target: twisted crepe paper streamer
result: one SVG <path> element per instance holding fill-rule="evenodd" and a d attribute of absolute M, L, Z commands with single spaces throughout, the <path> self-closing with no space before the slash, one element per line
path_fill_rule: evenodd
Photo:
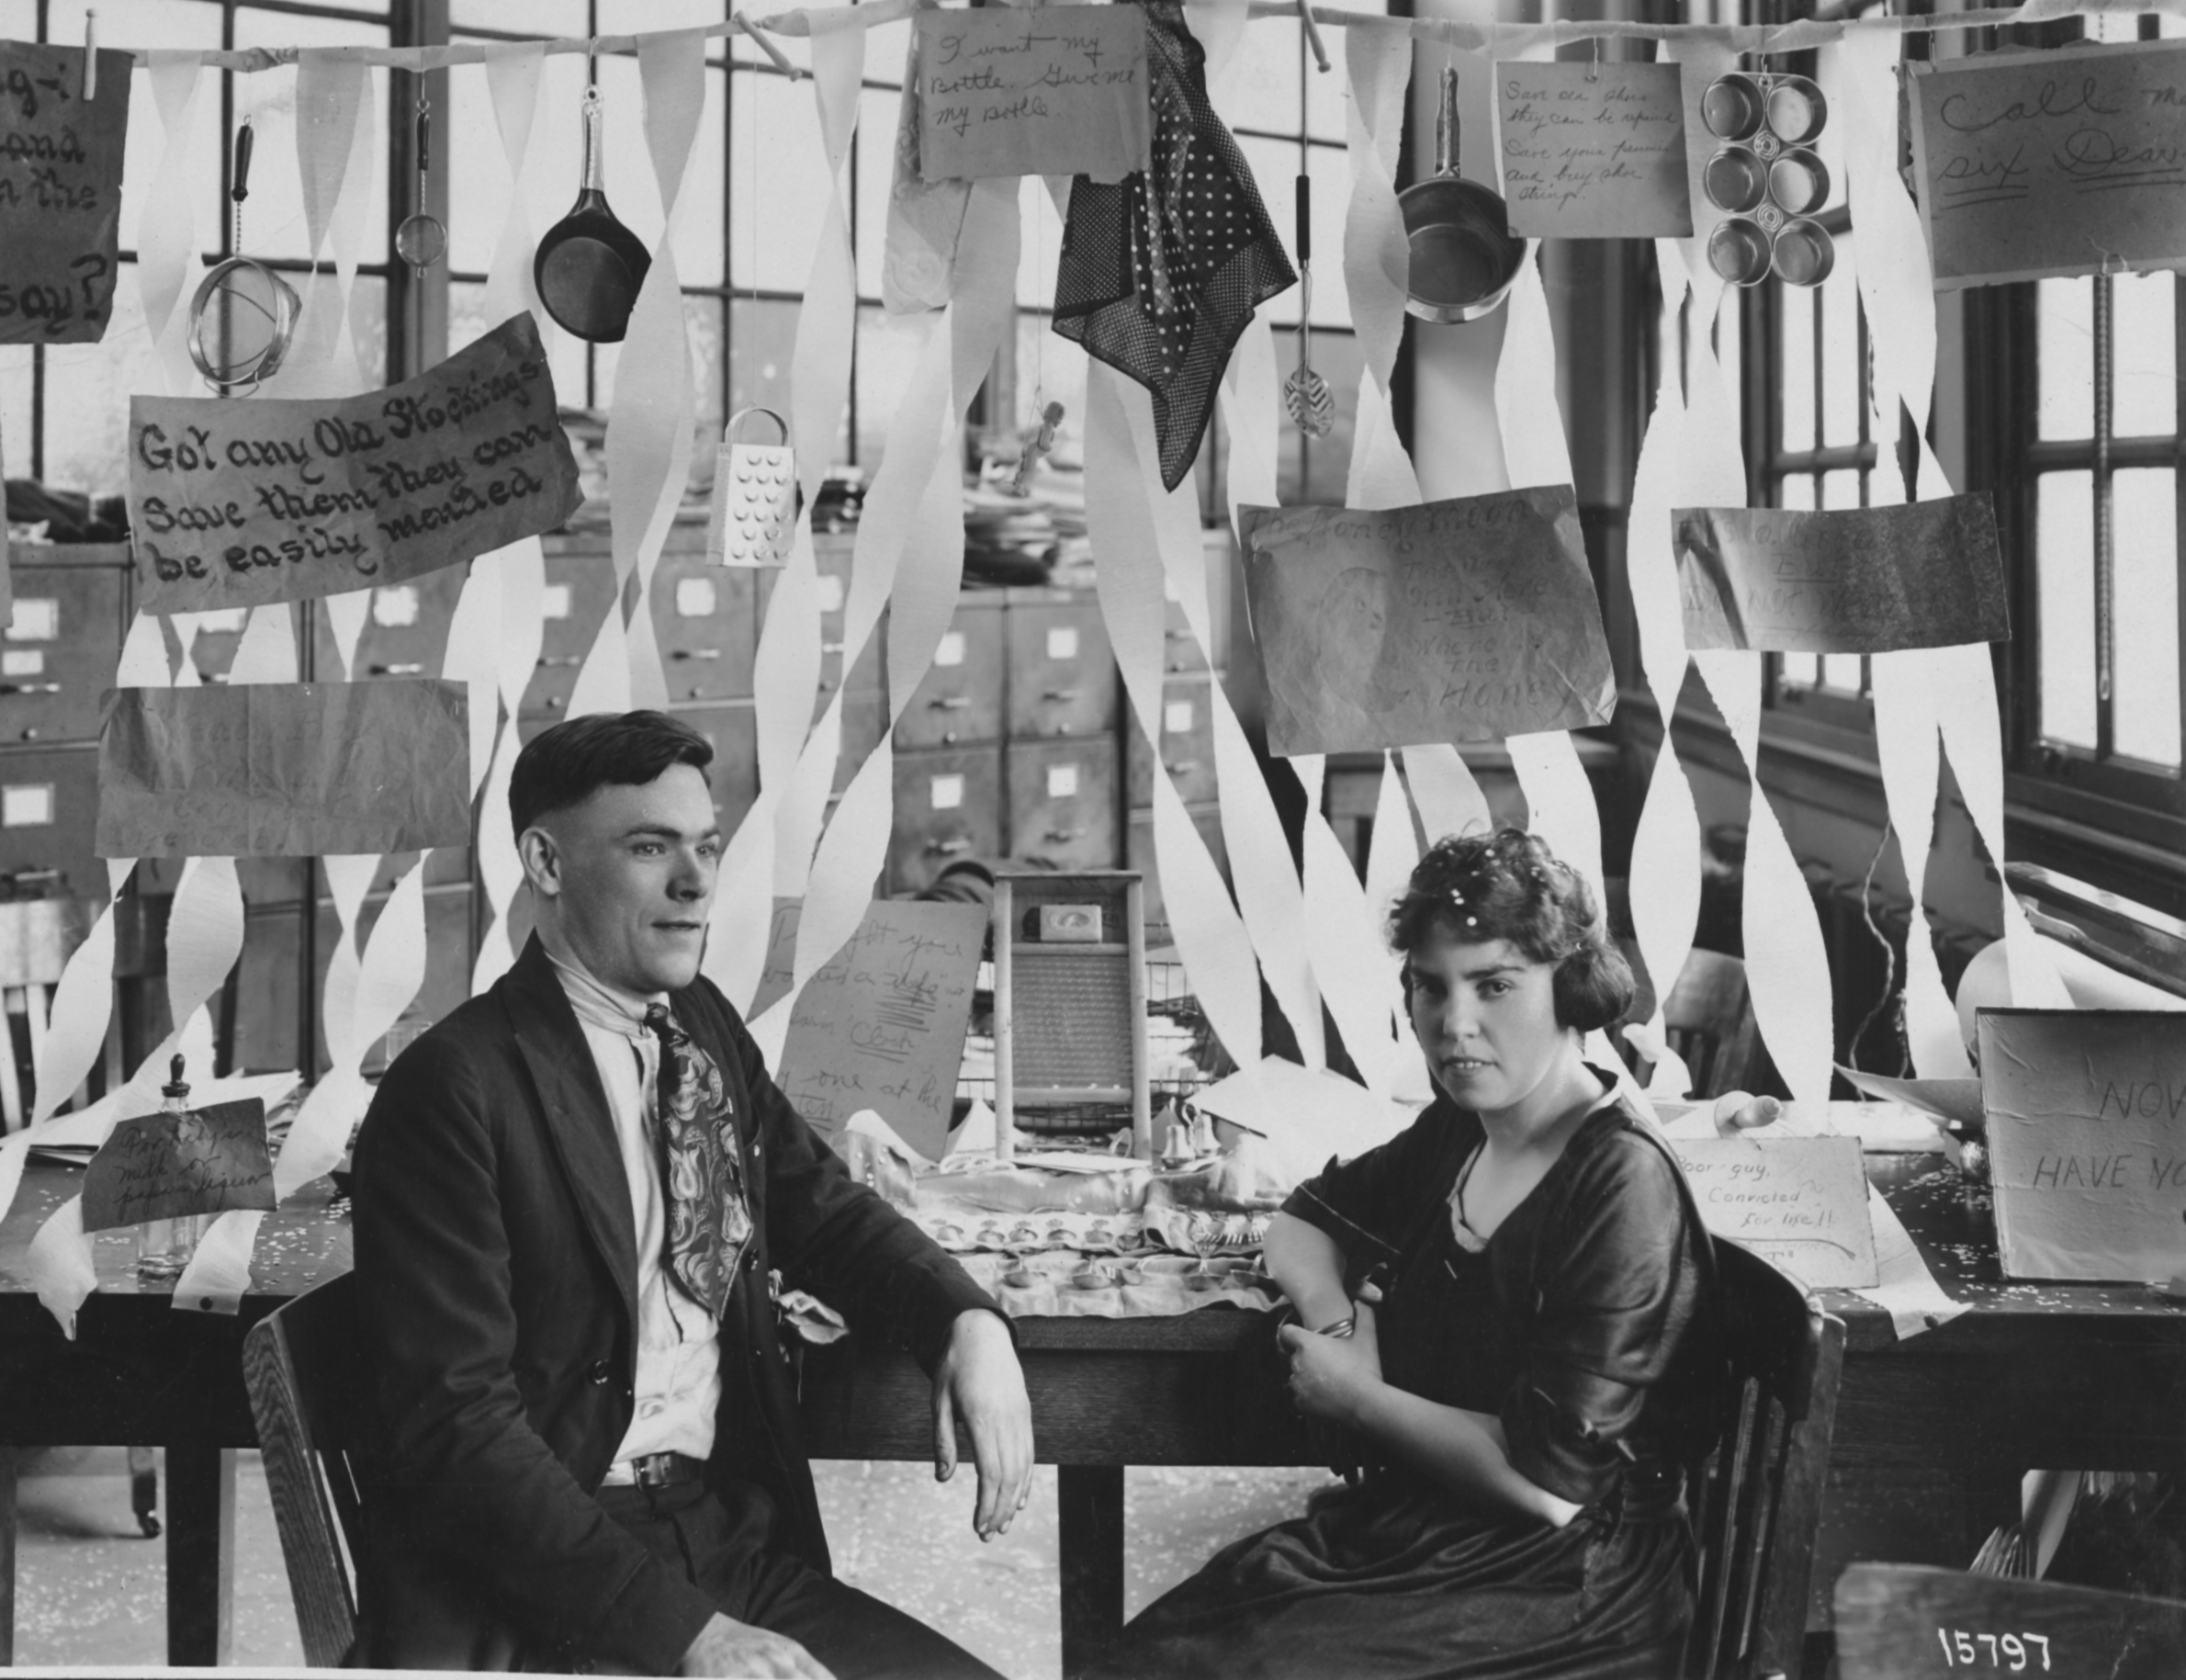
<path fill-rule="evenodd" d="M 267 394 L 284 397 L 346 396 L 366 388 L 362 361 L 354 334 L 344 334 L 361 245 L 364 215 L 377 153 L 377 104 L 371 96 L 367 65 L 359 48 L 302 49 L 296 77 L 296 141 L 311 271 L 305 279 L 292 344 L 278 371 L 265 388 Z M 317 266 L 332 238 L 334 272 L 330 276 Z"/>
<path fill-rule="evenodd" d="M 200 266 L 194 221 L 195 198 L 189 188 L 193 161 L 190 142 L 200 81 L 198 53 L 163 51 L 150 54 L 150 84 L 164 136 L 158 173 L 143 203 L 138 224 L 136 276 L 148 338 L 153 344 L 170 394 L 186 394 L 195 377 L 186 345 L 186 312 L 176 308 Z"/>

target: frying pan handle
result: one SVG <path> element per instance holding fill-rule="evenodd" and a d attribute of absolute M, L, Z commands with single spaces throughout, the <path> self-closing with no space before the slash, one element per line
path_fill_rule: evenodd
<path fill-rule="evenodd" d="M 254 129 L 251 120 L 247 118 L 238 130 L 235 139 L 232 180 L 230 197 L 239 205 L 247 198 L 249 172 L 254 146 Z"/>
<path fill-rule="evenodd" d="M 431 111 L 428 103 L 421 96 L 416 116 L 415 135 L 416 167 L 422 176 L 430 171 Z"/>
<path fill-rule="evenodd" d="M 1458 73 L 1453 65 L 1443 71 L 1437 130 L 1437 175 L 1455 175 L 1459 169 L 1459 138 L 1457 111 Z"/>
<path fill-rule="evenodd" d="M 602 105 L 597 86 L 588 86 L 582 101 L 583 161 L 582 186 L 584 189 L 603 192 L 604 183 L 603 143 Z"/>
<path fill-rule="evenodd" d="M 1296 176 L 1295 196 L 1295 240 L 1297 259 L 1301 263 L 1311 262 L 1311 187 L 1310 175 L 1301 172 Z"/>

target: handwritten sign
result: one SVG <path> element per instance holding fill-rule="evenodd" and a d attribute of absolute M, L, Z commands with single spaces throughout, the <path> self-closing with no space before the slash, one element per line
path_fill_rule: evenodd
<path fill-rule="evenodd" d="M 1571 487 L 1555 485 L 1375 512 L 1307 506 L 1245 509 L 1245 579 L 1253 634 L 1268 677 L 1269 748 L 1287 755 L 1470 740 L 1601 723 L 1614 708 L 1614 678 Z"/>
<path fill-rule="evenodd" d="M 1688 192 L 1681 75 L 1677 64 L 1512 62 L 1498 66 L 1503 185 L 1513 232 L 1539 237 L 1684 237 L 1694 231 Z"/>
<path fill-rule="evenodd" d="M 215 609 L 322 596 L 402 581 L 560 526 L 581 503 L 573 454 L 558 420 L 553 381 L 535 322 L 527 311 L 509 321 L 419 378 L 365 397 L 335 400 L 131 398 L 129 497 L 141 609 L 151 612 Z"/>
<path fill-rule="evenodd" d="M 119 1122 L 87 1164 L 82 1193 L 83 1228 L 87 1232 L 233 1209 L 271 1210 L 276 1204 L 263 1101 L 253 1098 L 176 1113 L 159 1112 Z"/>
<path fill-rule="evenodd" d="M 391 851 L 467 843 L 469 832 L 468 690 L 462 682 L 404 679 L 317 684 L 265 684 L 111 690 L 104 697 L 96 847 L 98 856 L 297 856 Z"/>
<path fill-rule="evenodd" d="M 776 1081 L 806 1120 L 831 1142 L 852 1113 L 873 1109 L 913 1148 L 934 1160 L 944 1151 L 988 916 L 980 905 L 875 900 L 850 941 L 809 980 L 795 999 Z M 787 990 L 799 910 L 794 903 L 778 904 L 759 998 L 774 998 Z"/>
<path fill-rule="evenodd" d="M 1879 1275 L 1860 1139 L 1856 1136 L 1671 1138 L 1710 1233 L 1737 1240 L 1793 1273 L 1811 1288 L 1874 1288 Z"/>
<path fill-rule="evenodd" d="M 1910 65 L 1915 178 L 1938 291 L 2033 277 L 2186 265 L 2186 42 L 2071 47 L 2033 53 L 1998 53 Z"/>
<path fill-rule="evenodd" d="M 918 159 L 924 180 L 1033 175 L 1083 175 L 1097 182 L 1114 183 L 1149 163 L 1152 129 L 1144 16 L 1135 5 L 1105 5 L 920 11 L 914 16 L 917 86 L 922 122 Z"/>
<path fill-rule="evenodd" d="M 1992 508 L 1986 495 L 1967 495 L 1900 506 L 1825 512 L 1771 509 L 1679 509 L 1673 515 L 1686 637 L 1693 648 L 1835 653 L 1868 653 L 2009 639 L 2010 633 L 2002 567 Z"/>
<path fill-rule="evenodd" d="M 98 57 L 98 98 L 83 99 L 85 56 L 83 49 L 0 40 L 0 344 L 96 343 L 105 334 L 118 272 L 118 229 L 132 60 L 128 52 L 104 50 Z"/>
<path fill-rule="evenodd" d="M 2178 1015 L 2160 1011 L 1990 1009 L 1978 1014 L 1979 1061 L 2002 1269 L 2011 1277 L 2091 1280 L 2165 1280 L 2186 1268 L 2186 1036 Z"/>

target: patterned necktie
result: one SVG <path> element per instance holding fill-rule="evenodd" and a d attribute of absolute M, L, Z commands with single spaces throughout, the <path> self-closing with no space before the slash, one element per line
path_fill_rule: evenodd
<path fill-rule="evenodd" d="M 663 1260 L 688 1294 L 717 1318 L 721 1314 L 752 1229 L 734 1133 L 732 1108 L 718 1065 L 682 1029 L 667 1008 L 655 1003 L 647 1009 L 644 1025 L 660 1040 L 661 1056 L 658 1084 L 659 1148 L 667 1213 Z"/>

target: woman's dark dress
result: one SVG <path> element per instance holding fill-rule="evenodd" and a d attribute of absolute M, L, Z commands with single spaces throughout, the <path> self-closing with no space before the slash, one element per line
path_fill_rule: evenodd
<path fill-rule="evenodd" d="M 1379 1467 L 1302 1517 L 1237 1542 L 1142 1614 L 1126 1631 L 1111 1672 L 1132 1676 L 1463 1677 L 1674 1675 L 1691 1608 L 1694 1548 L 1682 1500 L 1682 1470 L 1713 1442 L 1722 1369 L 1711 1250 L 1683 1177 L 1667 1150 L 1625 1100 L 1610 1099 L 1583 1123 L 1556 1164 L 1475 1254 L 1458 1244 L 1447 1199 L 1483 1133 L 1477 1117 L 1439 1098 L 1403 1135 L 1301 1186 L 1284 1211 L 1321 1227 L 1343 1248 L 1354 1277 L 1382 1262 L 1391 1280 L 1377 1322 L 1385 1380 L 1434 1401 L 1500 1416 L 1514 1466 L 1532 1482 L 1585 1508 L 1566 1528 L 1478 1512 L 1409 1467 Z"/>

